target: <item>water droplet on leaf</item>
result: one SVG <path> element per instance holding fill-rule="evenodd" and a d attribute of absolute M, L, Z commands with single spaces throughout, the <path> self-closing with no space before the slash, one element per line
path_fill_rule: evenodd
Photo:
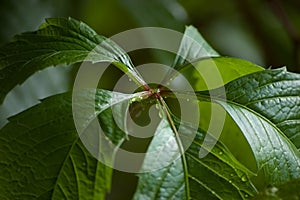
<path fill-rule="evenodd" d="M 163 112 L 161 108 L 159 111 L 159 117 L 162 118 L 163 118 Z"/>
<path fill-rule="evenodd" d="M 156 109 L 159 109 L 159 105 L 157 104 L 155 104 Z"/>
<path fill-rule="evenodd" d="M 242 181 L 245 182 L 248 180 L 247 176 L 245 175 L 244 174 L 241 178 Z"/>

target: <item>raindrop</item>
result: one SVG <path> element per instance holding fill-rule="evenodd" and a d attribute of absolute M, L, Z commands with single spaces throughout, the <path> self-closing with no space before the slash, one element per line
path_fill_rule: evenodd
<path fill-rule="evenodd" d="M 163 118 L 163 112 L 160 108 L 159 113 L 159 117 L 162 118 Z"/>
<path fill-rule="evenodd" d="M 130 103 L 132 103 L 138 100 L 136 99 L 138 98 L 132 98 L 131 100 L 130 98 Z"/>
<path fill-rule="evenodd" d="M 155 104 L 156 109 L 159 109 L 159 105 L 157 104 Z"/>
<path fill-rule="evenodd" d="M 191 101 L 189 100 L 191 99 L 186 99 L 187 102 Z"/>
<path fill-rule="evenodd" d="M 248 180 L 246 175 L 243 175 L 241 178 L 242 181 L 245 182 Z"/>
<path fill-rule="evenodd" d="M 221 151 L 220 150 L 219 155 L 223 155 L 223 152 Z"/>
<path fill-rule="evenodd" d="M 278 190 L 278 188 L 274 187 L 270 187 L 272 188 L 269 188 L 267 192 L 271 195 L 275 195 L 275 194 Z"/>
<path fill-rule="evenodd" d="M 129 78 L 129 82 L 131 82 L 133 80 Z"/>
<path fill-rule="evenodd" d="M 245 194 L 244 197 L 247 198 L 250 196 L 247 194 Z"/>
<path fill-rule="evenodd" d="M 233 175 L 235 174 L 230 174 L 231 177 L 235 176 Z"/>
<path fill-rule="evenodd" d="M 143 100 L 143 97 L 141 96 L 139 96 L 138 99 L 139 102 Z"/>

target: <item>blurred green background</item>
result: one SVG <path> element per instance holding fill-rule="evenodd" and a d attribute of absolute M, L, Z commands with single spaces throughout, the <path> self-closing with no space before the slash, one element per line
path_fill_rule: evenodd
<path fill-rule="evenodd" d="M 146 26 L 158 26 L 183 31 L 186 24 L 191 24 L 197 27 L 211 45 L 222 55 L 244 58 L 260 65 L 277 67 L 285 65 L 291 70 L 300 72 L 299 60 L 300 54 L 299 48 L 300 44 L 300 1 L 290 0 L 281 1 L 277 0 L 247 0 L 243 1 L 235 0 L 220 1 L 214 0 L 154 0 L 150 1 L 142 0 L 66 0 L 62 1 L 56 0 L 11 0 L 9 1 L 1 1 L 0 11 L 1 15 L 0 23 L 2 27 L 0 33 L 0 43 L 6 42 L 14 35 L 20 32 L 34 30 L 42 23 L 44 18 L 49 17 L 54 17 L 71 16 L 88 24 L 100 34 L 110 36 L 125 30 L 137 27 Z"/>
<path fill-rule="evenodd" d="M 300 1 L 292 0 L 281 1 L 277 0 L 229 0 L 223 1 L 209 0 L 116 0 L 11 0 L 1 1 L 0 12 L 0 44 L 7 42 L 17 33 L 36 30 L 46 17 L 66 17 L 70 16 L 86 23 L 102 35 L 109 37 L 119 32 L 138 27 L 151 26 L 170 28 L 183 32 L 185 25 L 194 25 L 200 32 L 212 47 L 216 49 L 221 55 L 242 58 L 262 66 L 275 68 L 285 66 L 291 71 L 300 72 Z M 23 84 L 15 88 L 7 97 L 4 103 L 0 108 L 0 127 L 6 123 L 6 118 L 23 110 L 37 103 L 39 99 L 71 89 L 76 68 L 58 67 L 45 70 L 37 73 Z M 129 196 L 134 192 L 136 177 L 118 171 L 115 175 L 114 185 L 109 199 L 125 199 L 125 196 Z M 135 64 L 146 63 L 149 59 L 149 55 L 142 53 L 137 53 L 133 60 Z"/>

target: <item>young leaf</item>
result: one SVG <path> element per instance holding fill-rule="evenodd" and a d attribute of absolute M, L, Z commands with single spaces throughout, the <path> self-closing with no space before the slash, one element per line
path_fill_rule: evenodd
<path fill-rule="evenodd" d="M 180 70 L 187 62 L 196 61 L 194 60 L 199 59 L 207 57 L 216 57 L 220 55 L 205 41 L 205 40 L 195 27 L 191 26 L 187 26 L 184 33 L 178 52 L 173 64 L 173 68 L 176 70 Z"/>
<path fill-rule="evenodd" d="M 116 44 L 112 41 L 98 34 L 85 24 L 74 19 L 70 18 L 52 18 L 47 20 L 37 31 L 25 33 L 15 36 L 13 40 L 0 48 L 0 102 L 2 102 L 8 92 L 15 86 L 22 83 L 27 78 L 35 72 L 50 66 L 54 66 L 62 64 L 71 64 L 84 61 L 99 62 L 112 62 L 123 71 L 129 75 L 136 82 L 141 85 L 145 85 L 145 83 L 135 69 L 126 53 Z"/>
<path fill-rule="evenodd" d="M 245 199 L 257 193 L 249 180 L 250 172 L 240 164 L 223 145 L 219 142 L 207 156 L 203 158 L 199 158 L 199 153 L 205 134 L 202 130 L 197 130 L 196 138 L 181 159 L 178 155 L 178 151 L 174 150 L 174 146 L 177 146 L 174 132 L 171 127 L 169 121 L 163 119 L 158 127 L 155 135 L 149 147 L 148 152 L 158 151 L 158 155 L 147 154 L 143 165 L 143 169 L 147 169 L 156 168 L 156 166 L 160 166 L 162 162 L 167 162 L 177 157 L 171 164 L 166 167 L 156 171 L 140 174 L 138 188 L 133 199 L 145 199 L 149 200 L 156 199 L 198 199 L 202 197 L 206 199 Z M 184 126 L 183 132 L 179 133 L 181 139 L 188 138 L 196 130 L 187 124 L 181 123 L 180 126 Z M 186 164 L 182 161 L 186 158 Z M 171 143 L 166 146 L 166 142 Z M 178 120 L 175 124 L 179 125 Z"/>
<path fill-rule="evenodd" d="M 239 127 L 245 136 L 252 149 L 257 161 L 258 167 L 264 169 L 267 183 L 274 185 L 283 183 L 300 177 L 300 154 L 295 146 L 300 147 L 297 139 L 299 134 L 300 104 L 300 75 L 287 72 L 285 69 L 278 69 L 276 70 L 267 70 L 248 75 L 233 81 L 225 85 L 226 94 L 226 98 L 222 95 L 216 95 L 211 97 L 205 96 L 205 92 L 198 92 L 199 98 L 212 98 L 213 101 L 223 106 Z M 218 94 L 217 88 L 213 94 Z M 295 143 L 291 143 L 287 136 Z"/>
<path fill-rule="evenodd" d="M 34 107 L 9 119 L 10 121 L 5 127 L 0 130 L 0 199 L 66 199 L 85 199 L 88 197 L 92 199 L 105 199 L 105 195 L 110 189 L 112 169 L 100 162 L 88 152 L 79 137 L 74 125 L 71 104 L 71 93 L 66 93 L 53 96 L 46 99 Z M 111 113 L 110 107 L 107 103 L 113 102 L 118 103 L 130 97 L 103 90 L 98 90 L 96 94 L 96 105 L 97 114 L 105 117 Z M 125 136 L 118 128 L 114 121 L 110 120 L 108 125 L 104 123 L 110 130 L 106 135 L 106 139 L 117 145 L 122 142 Z M 98 146 L 98 156 L 102 156 L 102 145 Z M 113 153 L 107 162 L 113 162 Z M 98 115 L 94 115 L 86 118 L 91 119 Z M 116 97 L 121 99 L 114 99 Z"/>
<path fill-rule="evenodd" d="M 172 66 L 176 71 L 180 71 L 181 69 L 185 67 L 185 65 L 191 62 L 198 60 L 202 58 L 211 57 L 216 57 L 220 55 L 205 41 L 205 40 L 195 27 L 191 26 L 187 26 L 186 28 L 177 53 L 177 55 L 174 61 Z M 169 81 L 177 75 L 170 72 L 166 77 L 165 76 L 164 82 L 168 82 Z"/>

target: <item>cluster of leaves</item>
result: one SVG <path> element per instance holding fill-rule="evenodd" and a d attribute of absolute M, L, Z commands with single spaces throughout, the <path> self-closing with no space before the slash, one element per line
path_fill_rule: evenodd
<path fill-rule="evenodd" d="M 202 127 L 196 130 L 196 135 L 190 147 L 181 156 L 165 168 L 151 172 L 139 174 L 139 182 L 133 199 L 247 199 L 252 197 L 278 199 L 284 196 L 288 199 L 300 197 L 297 190 L 290 191 L 289 185 L 299 185 L 300 171 L 300 91 L 300 75 L 287 72 L 284 68 L 275 70 L 262 68 L 246 61 L 232 58 L 221 57 L 210 47 L 196 30 L 191 26 L 186 28 L 184 35 L 191 38 L 202 46 L 203 51 L 199 51 L 193 44 L 183 38 L 179 50 L 184 57 L 176 57 L 173 68 L 183 73 L 190 72 L 186 77 L 194 88 L 199 104 L 203 102 L 220 105 L 227 113 L 245 137 L 256 160 L 257 172 L 251 172 L 239 161 L 225 144 L 219 141 L 204 158 L 199 158 L 199 150 L 205 147 L 202 142 L 210 134 Z M 0 131 L 0 199 L 104 199 L 110 189 L 113 170 L 93 157 L 84 147 L 75 129 L 72 112 L 72 94 L 68 92 L 46 98 L 39 104 L 9 119 L 8 123 Z M 37 71 L 52 66 L 89 61 L 94 63 L 103 62 L 110 62 L 123 71 L 140 86 L 144 86 L 145 90 L 150 89 L 132 63 L 128 55 L 112 41 L 100 36 L 85 24 L 70 18 L 49 19 L 36 31 L 15 36 L 11 42 L 0 48 L 0 97 L 1 103 L 9 91 Z M 156 99 L 163 115 L 147 151 L 160 151 L 164 156 L 154 159 L 146 155 L 142 168 L 158 165 L 163 161 L 158 158 L 174 157 L 174 151 L 160 150 L 167 138 L 172 138 L 177 149 L 182 149 L 182 136 L 187 136 L 195 130 L 191 125 L 176 118 L 163 97 L 174 98 L 171 93 L 161 93 Z M 106 105 L 112 102 L 116 104 L 126 100 L 133 102 L 144 92 L 130 95 L 99 89 L 96 92 L 95 114 L 105 131 L 106 139 L 119 147 L 127 137 L 117 126 L 113 119 L 111 107 Z M 205 70 L 209 67 L 208 62 L 213 61 L 218 68 L 225 83 L 222 88 L 215 88 L 205 92 L 201 76 L 193 71 L 194 67 L 184 62 L 191 59 L 196 61 L 196 67 Z M 271 188 L 259 192 L 259 187 L 251 180 L 259 171 L 263 171 L 264 183 Z M 189 94 L 183 91 L 176 91 L 184 98 L 188 98 Z M 183 132 L 178 132 L 177 126 L 183 127 Z M 222 91 L 226 92 L 226 98 Z"/>

